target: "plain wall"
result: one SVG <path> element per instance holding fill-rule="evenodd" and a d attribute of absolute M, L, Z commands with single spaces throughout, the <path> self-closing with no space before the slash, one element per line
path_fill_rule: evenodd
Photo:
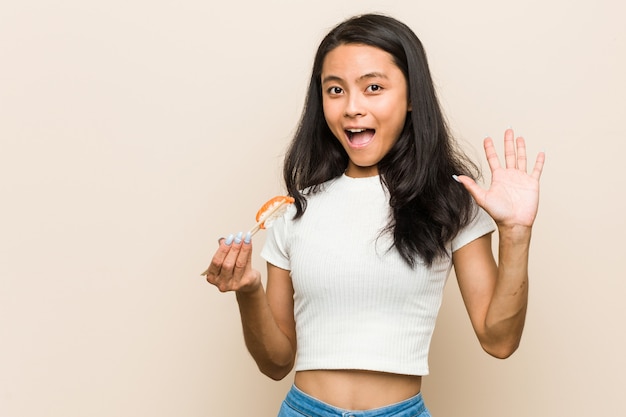
<path fill-rule="evenodd" d="M 274 416 L 291 381 L 273 382 L 259 373 L 244 347 L 234 295 L 220 293 L 201 278 L 220 236 L 251 228 L 258 205 L 282 191 L 281 160 L 299 117 L 314 52 L 323 34 L 345 17 L 369 11 L 385 12 L 408 23 L 423 41 L 451 130 L 484 167 L 481 141 L 487 133 L 499 139 L 508 125 L 527 138 L 530 153 L 547 152 L 541 204 L 532 243 L 530 306 L 522 345 L 512 358 L 498 361 L 480 351 L 452 275 L 431 349 L 431 375 L 423 379 L 427 403 L 435 417 L 474 416 L 490 417 L 624 415 L 625 336 L 624 181 L 626 94 L 626 7 L 623 1 L 361 1 L 141 1 L 2 1 L 0 13 L 0 417 Z M 255 236 L 255 267 L 266 273 L 258 253 L 265 235 Z"/>

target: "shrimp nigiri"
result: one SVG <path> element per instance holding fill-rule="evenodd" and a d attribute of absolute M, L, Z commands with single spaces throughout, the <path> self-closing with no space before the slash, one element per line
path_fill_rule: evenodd
<path fill-rule="evenodd" d="M 257 224 L 250 230 L 251 235 L 254 235 L 258 230 L 263 229 L 270 225 L 271 222 L 281 215 L 282 215 L 289 205 L 294 203 L 294 198 L 287 196 L 276 196 L 266 202 L 259 210 L 256 215 Z"/>

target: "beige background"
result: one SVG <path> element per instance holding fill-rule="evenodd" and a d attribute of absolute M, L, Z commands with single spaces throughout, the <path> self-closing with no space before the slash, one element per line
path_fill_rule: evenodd
<path fill-rule="evenodd" d="M 246 1 L 29 0 L 1 2 L 0 12 L 0 417 L 134 416 L 274 416 L 291 378 L 277 384 L 260 375 L 244 348 L 234 297 L 218 293 L 198 276 L 210 259 L 217 237 L 251 227 L 256 209 L 268 197 L 281 192 L 280 162 L 299 116 L 313 55 L 321 36 L 342 18 L 368 11 L 384 11 L 408 23 L 423 40 L 451 127 L 470 152 L 483 162 L 480 144 L 486 133 L 497 137 L 509 124 L 528 139 L 532 154 L 545 149 L 548 159 L 543 179 L 541 210 L 534 233 L 530 311 L 522 347 L 512 358 L 501 362 L 482 353 L 473 335 L 454 280 L 450 281 L 433 344 L 430 375 L 424 380 L 427 403 L 436 417 L 485 416 L 489 417 L 623 415 L 626 362 L 624 235 L 625 231 L 624 174 L 626 107 L 626 7 L 622 1 L 573 2 L 568 0 L 478 1 Z M 256 266 L 264 271 L 258 252 L 264 237 L 258 234 Z"/>

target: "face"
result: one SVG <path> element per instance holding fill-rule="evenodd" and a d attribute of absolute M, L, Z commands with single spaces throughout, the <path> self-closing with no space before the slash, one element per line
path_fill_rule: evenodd
<path fill-rule="evenodd" d="M 407 83 L 403 73 L 395 64 L 390 54 L 376 47 L 357 44 L 345 44 L 337 47 L 327 54 L 323 63 L 321 77 L 324 115 L 329 128 L 348 154 L 349 160 L 346 175 L 353 177 L 364 177 L 377 175 L 379 162 L 388 152 L 395 143 L 403 128 L 407 114 L 410 109 L 408 102 Z"/>

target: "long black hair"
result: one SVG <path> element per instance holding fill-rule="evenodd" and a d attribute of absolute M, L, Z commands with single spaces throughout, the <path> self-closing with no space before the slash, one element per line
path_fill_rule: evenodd
<path fill-rule="evenodd" d="M 436 258 L 447 254 L 446 245 L 471 219 L 475 207 L 468 192 L 451 178 L 453 174 L 463 174 L 477 178 L 479 170 L 454 144 L 438 102 L 423 46 L 413 31 L 402 22 L 384 15 L 368 14 L 351 18 L 339 24 L 326 35 L 316 53 L 305 105 L 299 125 L 285 158 L 283 173 L 288 193 L 295 198 L 296 219 L 302 216 L 306 209 L 306 194 L 319 192 L 321 184 L 342 174 L 348 165 L 348 155 L 330 130 L 325 120 L 322 104 L 321 72 L 326 55 L 338 46 L 346 44 L 360 44 L 376 47 L 390 54 L 406 78 L 411 109 L 407 114 L 404 127 L 397 141 L 378 165 L 379 177 L 390 193 L 391 216 L 384 232 L 392 233 L 395 247 L 409 265 L 415 266 L 419 257 L 429 267 Z"/>

